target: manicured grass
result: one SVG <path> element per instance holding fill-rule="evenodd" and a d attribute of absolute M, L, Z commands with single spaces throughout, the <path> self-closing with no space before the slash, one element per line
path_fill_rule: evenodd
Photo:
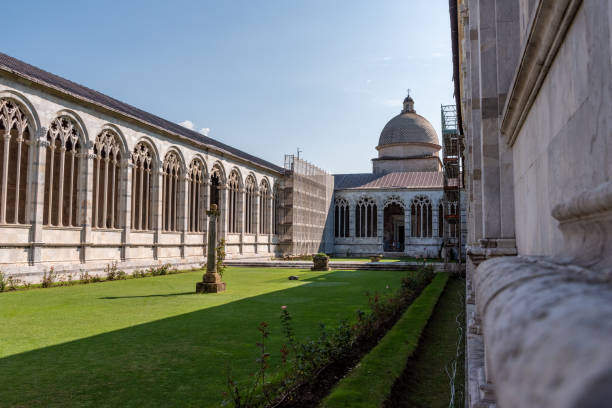
<path fill-rule="evenodd" d="M 400 319 L 373 350 L 363 358 L 350 375 L 343 379 L 322 403 L 320 407 L 331 408 L 341 407 L 362 408 L 380 407 L 388 397 L 395 381 L 402 373 L 408 359 L 415 351 L 422 333 L 448 280 L 448 273 L 437 273 L 433 280 L 407 310 Z"/>
<path fill-rule="evenodd" d="M 387 271 L 349 271 L 313 272 L 304 270 L 228 268 L 224 277 L 229 289 L 221 294 L 195 295 L 195 282 L 201 279 L 201 272 L 72 286 L 4 293 L 0 296 L 0 406 L 91 407 L 220 406 L 226 386 L 228 367 L 239 382 L 249 379 L 255 369 L 257 326 L 262 320 L 270 323 L 271 336 L 267 345 L 272 354 L 272 373 L 279 363 L 278 351 L 282 343 L 279 318 L 281 305 L 287 305 L 291 312 L 296 333 L 299 339 L 318 334 L 319 322 L 334 326 L 342 318 L 354 318 L 356 309 L 365 309 L 367 301 L 365 291 L 396 291 L 405 272 Z M 299 275 L 300 281 L 288 281 L 288 275 Z"/>
<path fill-rule="evenodd" d="M 331 257 L 329 261 L 352 262 L 370 262 L 370 257 Z M 379 262 L 422 262 L 422 259 L 418 259 L 410 257 L 393 257 L 387 258 L 383 257 Z M 427 263 L 436 262 L 444 262 L 440 259 L 427 259 L 426 261 Z"/>
<path fill-rule="evenodd" d="M 449 379 L 444 368 L 456 357 L 456 348 L 458 336 L 456 317 L 460 316 L 459 323 L 465 328 L 463 311 L 464 307 L 465 279 L 451 279 L 440 299 L 438 305 L 423 334 L 422 340 L 413 358 L 409 360 L 403 374 L 395 385 L 388 405 L 397 408 L 420 407 L 437 408 L 449 407 L 450 395 Z M 455 384 L 455 392 L 454 407 L 464 407 L 464 356 L 462 352 L 457 365 Z"/>

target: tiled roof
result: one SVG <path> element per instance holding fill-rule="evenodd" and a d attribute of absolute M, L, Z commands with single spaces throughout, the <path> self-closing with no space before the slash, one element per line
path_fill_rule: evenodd
<path fill-rule="evenodd" d="M 334 175 L 335 189 L 379 189 L 398 188 L 411 189 L 434 188 L 443 188 L 443 172 L 394 172 L 381 175 L 377 175 L 370 173 L 346 174 L 340 174 Z"/>
<path fill-rule="evenodd" d="M 225 152 L 277 172 L 283 172 L 282 167 L 215 140 L 200 133 L 186 128 L 180 125 L 134 107 L 91 89 L 45 71 L 2 53 L 0 53 L 0 70 L 8 71 L 27 79 L 59 90 L 77 97 L 118 112 L 177 135 L 187 138 L 211 148 Z"/>

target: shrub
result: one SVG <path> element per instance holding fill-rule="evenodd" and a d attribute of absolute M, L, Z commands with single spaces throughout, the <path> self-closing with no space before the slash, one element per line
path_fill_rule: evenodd
<path fill-rule="evenodd" d="M 113 261 L 112 264 L 108 264 L 105 269 L 106 276 L 106 280 L 112 281 L 113 280 L 117 280 L 126 279 L 126 274 L 123 270 L 119 270 L 117 267 L 117 263 Z"/>
<path fill-rule="evenodd" d="M 1 270 L 0 272 L 0 292 L 4 292 L 6 289 L 8 283 L 7 281 L 7 277 Z"/>
<path fill-rule="evenodd" d="M 98 275 L 92 275 L 91 280 L 92 283 L 102 282 L 104 280 Z"/>
<path fill-rule="evenodd" d="M 10 274 L 7 278 L 7 282 L 8 290 L 14 291 L 17 290 L 18 287 L 22 285 L 22 281 L 19 279 L 15 278 L 11 275 Z"/>
<path fill-rule="evenodd" d="M 43 288 L 48 288 L 52 286 L 57 279 L 57 275 L 55 272 L 53 267 L 52 266 L 48 272 L 44 272 L 41 284 L 42 289 Z"/>
<path fill-rule="evenodd" d="M 133 271 L 132 276 L 135 278 L 143 278 L 146 276 L 146 272 L 143 270 L 138 269 Z"/>
<path fill-rule="evenodd" d="M 172 268 L 171 264 L 163 264 L 159 266 L 155 268 L 156 267 L 151 267 L 148 271 L 148 273 L 152 276 L 156 276 L 167 275 L 171 273 L 172 269 Z"/>
<path fill-rule="evenodd" d="M 89 284 L 91 281 L 92 283 L 92 276 L 86 271 L 81 270 L 79 276 L 79 281 L 84 284 Z"/>

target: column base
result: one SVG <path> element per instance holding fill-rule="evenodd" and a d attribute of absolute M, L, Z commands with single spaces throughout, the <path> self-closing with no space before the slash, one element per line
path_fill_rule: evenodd
<path fill-rule="evenodd" d="M 196 293 L 217 293 L 222 292 L 226 290 L 226 286 L 225 282 L 222 282 L 219 273 L 208 273 L 203 276 L 203 281 L 196 284 Z"/>

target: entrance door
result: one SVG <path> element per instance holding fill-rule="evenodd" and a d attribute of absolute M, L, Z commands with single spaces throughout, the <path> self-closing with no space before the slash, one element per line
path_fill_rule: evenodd
<path fill-rule="evenodd" d="M 389 252 L 404 252 L 404 241 L 405 243 L 404 234 L 405 229 L 404 222 L 404 209 L 399 205 L 394 203 L 384 207 L 384 228 L 383 241 L 384 251 Z"/>

